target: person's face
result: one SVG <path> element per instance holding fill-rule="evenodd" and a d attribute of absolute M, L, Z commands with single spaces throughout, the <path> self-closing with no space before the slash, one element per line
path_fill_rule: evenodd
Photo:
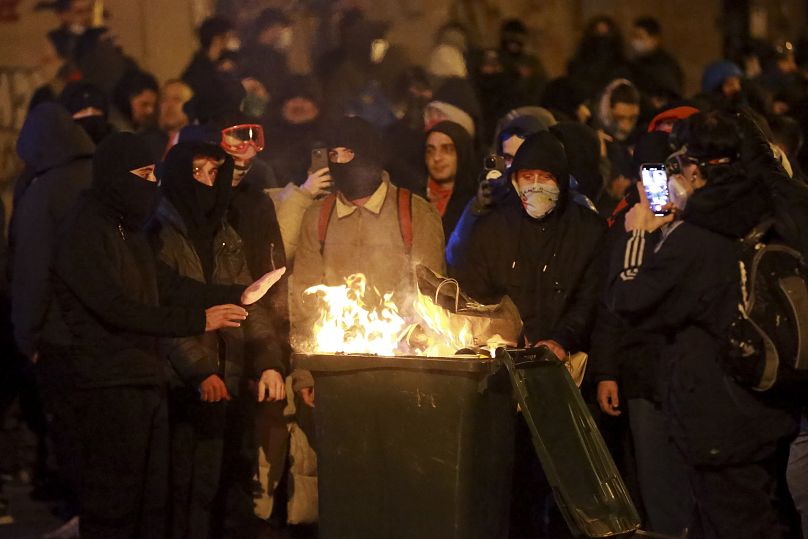
<path fill-rule="evenodd" d="M 528 170 L 518 170 L 516 173 L 516 182 L 519 189 L 521 190 L 536 184 L 558 187 L 558 184 L 553 175 L 548 172 L 540 170 Z"/>
<path fill-rule="evenodd" d="M 458 160 L 455 146 L 452 140 L 448 135 L 438 132 L 433 132 L 428 137 L 426 143 L 426 164 L 430 177 L 436 182 L 441 183 L 454 181 L 457 173 Z"/>
<path fill-rule="evenodd" d="M 218 175 L 219 168 L 222 163 L 214 158 L 207 156 L 195 156 L 193 159 L 193 164 L 192 173 L 195 180 L 204 185 L 212 187 L 214 185 Z"/>
<path fill-rule="evenodd" d="M 93 8 L 93 0 L 74 0 L 70 3 L 70 7 L 65 11 L 58 14 L 63 23 L 67 25 L 73 25 L 87 27 L 91 26 L 92 22 Z"/>
<path fill-rule="evenodd" d="M 732 97 L 741 92 L 742 89 L 740 77 L 734 76 L 735 77 L 730 77 L 724 80 L 721 87 L 721 91 L 724 96 L 728 98 Z"/>
<path fill-rule="evenodd" d="M 156 183 L 157 179 L 155 175 L 155 165 L 151 164 L 137 169 L 130 170 L 129 172 L 139 177 L 144 180 L 154 183 Z"/>
<path fill-rule="evenodd" d="M 287 122 L 293 125 L 298 125 L 308 123 L 315 120 L 319 116 L 320 110 L 314 102 L 307 98 L 299 96 L 290 99 L 285 102 L 282 109 L 282 115 Z"/>
<path fill-rule="evenodd" d="M 654 50 L 659 45 L 659 41 L 657 37 L 651 35 L 643 28 L 634 26 L 632 29 L 630 43 L 635 53 L 640 54 L 645 54 Z"/>
<path fill-rule="evenodd" d="M 192 91 L 186 84 L 178 82 L 165 85 L 161 92 L 159 102 L 159 118 L 158 122 L 160 129 L 170 132 L 176 131 L 188 124 L 188 118 L 183 110 L 183 106 L 192 98 Z"/>
<path fill-rule="evenodd" d="M 353 150 L 349 148 L 343 147 L 337 147 L 329 149 L 328 153 L 329 161 L 336 164 L 345 164 L 350 162 L 354 159 L 355 155 Z"/>
<path fill-rule="evenodd" d="M 132 112 L 132 122 L 136 127 L 140 127 L 144 125 L 148 125 L 153 120 L 156 108 L 157 100 L 157 93 L 152 90 L 145 90 L 139 94 L 130 98 L 130 104 Z"/>
<path fill-rule="evenodd" d="M 618 140 L 626 140 L 636 126 L 639 117 L 640 109 L 639 104 L 622 103 L 618 102 L 611 109 L 612 114 L 616 127 L 616 133 L 615 135 Z"/>
<path fill-rule="evenodd" d="M 503 156 L 505 161 L 506 167 L 510 167 L 517 152 L 525 139 L 516 135 L 512 135 L 503 141 L 502 146 Z"/>
<path fill-rule="evenodd" d="M 104 116 L 104 112 L 100 109 L 95 107 L 87 107 L 76 112 L 71 117 L 76 120 L 89 117 L 98 116 Z"/>

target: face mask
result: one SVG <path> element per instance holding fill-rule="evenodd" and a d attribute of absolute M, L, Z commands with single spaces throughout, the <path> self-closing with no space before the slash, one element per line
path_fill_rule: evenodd
<path fill-rule="evenodd" d="M 253 160 L 251 159 L 242 165 L 237 164 L 239 163 L 234 164 L 233 181 L 233 185 L 236 186 L 240 184 L 240 183 L 249 172 L 252 168 Z"/>
<path fill-rule="evenodd" d="M 293 30 L 290 28 L 284 28 L 281 32 L 275 45 L 275 48 L 280 51 L 286 51 L 290 49 L 292 44 L 293 38 Z"/>
<path fill-rule="evenodd" d="M 653 44 L 647 40 L 641 39 L 635 39 L 631 41 L 631 48 L 634 52 L 636 54 L 641 56 L 650 52 L 653 50 Z"/>
<path fill-rule="evenodd" d="M 217 191 L 214 186 L 208 186 L 196 181 L 194 183 L 194 189 L 196 196 L 196 200 L 200 210 L 207 218 L 211 215 L 217 204 Z"/>
<path fill-rule="evenodd" d="M 105 117 L 98 115 L 94 115 L 85 117 L 75 120 L 87 133 L 96 145 L 100 143 L 110 132 L 110 127 Z"/>
<path fill-rule="evenodd" d="M 674 206 L 680 210 L 684 210 L 686 206 L 689 195 L 688 191 L 680 180 L 678 176 L 672 176 L 668 182 L 668 187 L 670 199 Z"/>
<path fill-rule="evenodd" d="M 538 184 L 533 184 L 523 188 L 519 188 L 516 182 L 513 182 L 516 187 L 525 210 L 529 216 L 535 219 L 540 219 L 546 216 L 556 207 L 560 194 L 560 190 L 556 185 Z"/>
<path fill-rule="evenodd" d="M 329 167 L 334 183 L 336 189 L 344 195 L 347 200 L 355 200 L 372 195 L 380 185 L 382 172 L 380 168 L 374 165 L 360 162 L 355 159 L 348 163 L 330 163 Z"/>
<path fill-rule="evenodd" d="M 241 42 L 237 37 L 232 37 L 227 40 L 225 47 L 226 50 L 232 52 L 238 52 L 241 47 Z"/>

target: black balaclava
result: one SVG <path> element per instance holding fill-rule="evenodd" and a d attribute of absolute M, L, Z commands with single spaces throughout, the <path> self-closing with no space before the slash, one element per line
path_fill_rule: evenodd
<path fill-rule="evenodd" d="M 329 167 L 336 189 L 340 192 L 349 200 L 355 200 L 369 196 L 374 193 L 382 181 L 382 151 L 380 137 L 372 125 L 363 119 L 356 117 L 345 117 L 332 130 L 328 141 L 330 148 L 344 147 L 354 151 L 354 159 L 347 163 L 329 163 Z"/>
<path fill-rule="evenodd" d="M 157 205 L 160 195 L 157 183 L 149 181 L 134 175 L 130 171 L 154 164 L 154 159 L 147 145 L 139 137 L 132 133 L 116 133 L 106 138 L 98 147 L 93 160 L 93 174 L 92 191 L 103 203 L 120 216 L 125 227 L 131 230 L 140 230 L 151 216 Z"/>
<path fill-rule="evenodd" d="M 214 253 L 213 249 L 214 237 L 221 226 L 229 204 L 232 187 L 233 161 L 220 147 L 202 142 L 184 142 L 176 145 L 169 151 L 161 168 L 160 178 L 162 191 L 181 216 L 187 232 L 199 257 L 206 279 L 210 280 L 214 266 Z M 193 159 L 197 156 L 204 156 L 223 161 L 213 186 L 206 186 L 193 178 Z"/>

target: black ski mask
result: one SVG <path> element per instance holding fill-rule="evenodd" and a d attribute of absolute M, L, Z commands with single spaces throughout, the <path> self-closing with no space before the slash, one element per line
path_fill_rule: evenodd
<path fill-rule="evenodd" d="M 97 145 L 112 132 L 112 128 L 104 116 L 98 115 L 93 115 L 80 118 L 75 120 L 87 133 L 96 145 Z"/>
<path fill-rule="evenodd" d="M 97 197 L 120 216 L 125 227 L 131 230 L 140 230 L 155 211 L 160 195 L 157 183 L 142 178 L 129 172 L 155 163 L 154 159 L 145 143 L 133 133 L 116 133 L 106 138 L 102 144 L 98 146 L 93 163 L 94 168 L 92 190 Z"/>
<path fill-rule="evenodd" d="M 161 187 L 166 197 L 180 215 L 202 265 L 203 271 L 207 279 L 211 278 L 214 265 L 214 237 L 223 224 L 223 220 L 229 204 L 232 187 L 233 161 L 220 147 L 202 142 L 184 142 L 176 145 L 168 153 L 161 169 Z M 213 187 L 205 185 L 196 180 L 193 175 L 193 159 L 198 156 L 203 156 L 222 161 Z"/>
<path fill-rule="evenodd" d="M 330 163 L 329 167 L 336 189 L 340 192 L 349 200 L 355 200 L 372 195 L 382 182 L 381 143 L 378 134 L 371 124 L 357 117 L 345 117 L 332 131 L 329 142 L 329 148 L 335 148 L 342 147 L 350 149 L 354 152 L 354 157 L 349 163 Z"/>

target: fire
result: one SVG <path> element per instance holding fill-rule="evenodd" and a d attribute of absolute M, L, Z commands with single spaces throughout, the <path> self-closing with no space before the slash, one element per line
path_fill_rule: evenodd
<path fill-rule="evenodd" d="M 319 319 L 313 327 L 313 351 L 353 353 L 366 353 L 391 356 L 401 352 L 400 343 L 409 329 L 409 325 L 399 313 L 397 305 L 392 301 L 392 293 L 380 294 L 374 290 L 375 294 L 379 298 L 375 305 L 367 303 L 367 280 L 364 274 L 355 274 L 348 277 L 345 285 L 331 286 L 318 285 L 305 290 L 304 294 L 318 296 L 321 309 Z"/>
<path fill-rule="evenodd" d="M 459 350 L 480 347 L 486 344 L 493 349 L 505 342 L 498 334 L 482 342 L 478 341 L 467 318 L 455 316 L 427 296 L 419 293 L 412 302 L 402 302 L 408 307 L 406 316 L 401 313 L 392 293 L 381 294 L 375 289 L 369 290 L 365 274 L 354 274 L 347 278 L 344 285 L 334 286 L 317 285 L 305 290 L 303 294 L 316 296 L 319 310 L 318 320 L 314 323 L 309 341 L 302 344 L 300 351 L 306 353 L 376 354 L 382 356 L 405 355 L 430 356 L 452 356 Z"/>

